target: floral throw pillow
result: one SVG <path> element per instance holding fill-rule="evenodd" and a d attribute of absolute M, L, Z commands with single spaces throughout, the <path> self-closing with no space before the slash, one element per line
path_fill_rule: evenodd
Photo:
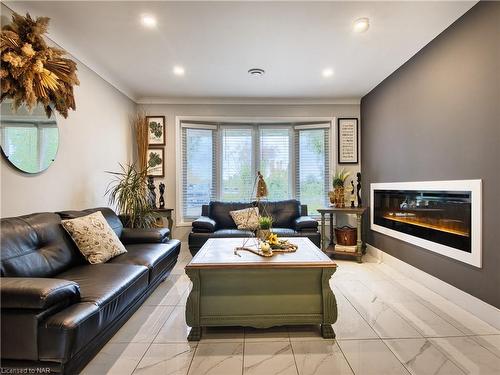
<path fill-rule="evenodd" d="M 63 220 L 61 222 L 64 228 L 70 235 L 80 251 L 90 264 L 95 264 L 103 263 L 116 256 L 127 252 L 123 245 L 100 211 L 98 211 L 89 215 L 73 219 Z"/>
<path fill-rule="evenodd" d="M 230 214 L 238 229 L 243 230 L 254 230 L 258 229 L 259 225 L 259 212 L 258 207 L 251 207 L 253 208 L 241 209 L 243 210 L 230 211 Z"/>

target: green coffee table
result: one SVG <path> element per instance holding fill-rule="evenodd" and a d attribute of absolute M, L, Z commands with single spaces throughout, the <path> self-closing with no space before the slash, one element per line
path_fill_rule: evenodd
<path fill-rule="evenodd" d="M 330 259 L 307 238 L 287 238 L 299 246 L 295 253 L 281 253 L 269 258 L 264 258 L 250 252 L 240 251 L 239 256 L 234 254 L 234 249 L 242 245 L 243 239 L 233 238 L 209 239 L 187 266 L 185 270 L 193 284 L 186 306 L 186 322 L 191 328 L 187 340 L 198 341 L 201 337 L 201 328 L 211 326 L 248 326 L 258 328 L 286 325 L 320 325 L 323 338 L 334 338 L 335 334 L 331 325 L 337 320 L 337 309 L 335 297 L 328 282 L 336 269 L 336 264 Z"/>

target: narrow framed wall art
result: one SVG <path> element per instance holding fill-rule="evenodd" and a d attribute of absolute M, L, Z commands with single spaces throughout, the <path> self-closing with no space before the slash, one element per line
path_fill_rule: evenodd
<path fill-rule="evenodd" d="M 338 164 L 358 164 L 359 149 L 358 134 L 358 118 L 339 118 L 337 125 L 337 140 L 338 160 Z"/>
<path fill-rule="evenodd" d="M 165 162 L 164 159 L 164 147 L 149 147 L 147 153 L 147 158 L 148 176 L 157 177 L 164 177 Z"/>
<path fill-rule="evenodd" d="M 165 116 L 146 116 L 147 123 L 148 127 L 148 142 L 149 146 L 160 146 L 165 145 Z"/>

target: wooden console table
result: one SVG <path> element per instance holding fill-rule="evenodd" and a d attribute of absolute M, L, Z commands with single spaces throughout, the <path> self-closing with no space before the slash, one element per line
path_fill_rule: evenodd
<path fill-rule="evenodd" d="M 169 208 L 165 208 L 159 209 L 161 208 L 155 208 L 157 209 L 153 209 L 153 212 L 157 214 L 162 218 L 164 217 L 167 219 L 168 227 L 171 233 L 172 233 L 173 223 L 172 214 L 174 210 L 175 209 Z"/>
<path fill-rule="evenodd" d="M 327 208 L 321 208 L 317 210 L 321 215 L 321 250 L 325 252 L 328 255 L 337 255 L 355 257 L 358 262 L 361 263 L 363 244 L 361 236 L 362 234 L 362 214 L 366 211 L 367 207 L 358 207 L 354 208 L 348 207 L 343 208 L 329 207 Z M 357 237 L 356 252 L 351 253 L 347 252 L 339 252 L 335 250 L 334 231 L 334 227 L 337 223 L 336 214 L 355 214 L 357 219 Z M 326 224 L 325 215 L 329 213 L 330 233 L 330 238 L 328 246 L 325 248 L 325 228 Z"/>

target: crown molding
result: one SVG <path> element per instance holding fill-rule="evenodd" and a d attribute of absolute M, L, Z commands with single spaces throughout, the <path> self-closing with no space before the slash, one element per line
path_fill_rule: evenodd
<path fill-rule="evenodd" d="M 260 105 L 360 105 L 360 98 L 258 98 L 236 97 L 172 97 L 156 98 L 144 97 L 136 100 L 136 104 L 149 105 L 158 104 L 181 105 Z"/>
<path fill-rule="evenodd" d="M 111 78 L 109 74 L 98 68 L 93 67 L 93 64 L 90 64 L 77 57 L 67 49 L 65 49 L 68 53 L 70 55 L 80 64 L 84 66 L 113 88 L 136 104 L 138 104 L 137 99 L 133 94 L 131 90 L 120 83 L 115 79 Z M 59 46 L 56 42 L 55 44 Z"/>

